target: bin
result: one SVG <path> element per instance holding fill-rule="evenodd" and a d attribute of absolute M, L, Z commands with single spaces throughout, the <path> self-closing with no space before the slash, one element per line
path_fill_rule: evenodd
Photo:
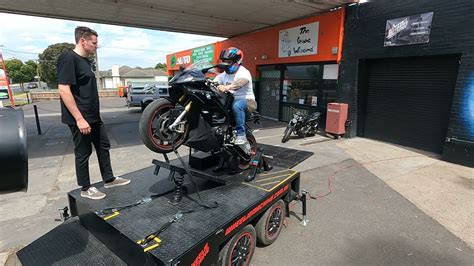
<path fill-rule="evenodd" d="M 345 124 L 347 119 L 348 111 L 348 104 L 344 103 L 329 103 L 327 107 L 326 122 L 326 133 L 337 135 L 341 135 L 345 134 Z"/>
<path fill-rule="evenodd" d="M 127 86 L 119 86 L 118 89 L 119 97 L 126 97 L 127 95 Z"/>

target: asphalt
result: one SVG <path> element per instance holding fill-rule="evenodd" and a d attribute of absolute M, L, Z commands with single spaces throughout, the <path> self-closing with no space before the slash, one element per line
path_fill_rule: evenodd
<path fill-rule="evenodd" d="M 270 246 L 257 248 L 251 265 L 473 265 L 474 259 L 474 169 L 439 161 L 438 155 L 361 138 L 335 140 L 319 135 L 305 139 L 293 138 L 285 144 L 280 143 L 285 123 L 268 120 L 263 120 L 260 130 L 255 133 L 258 142 L 311 151 L 315 154 L 295 168 L 301 172 L 302 188 L 306 190 L 315 198 L 308 201 L 308 212 L 309 224 L 305 227 L 301 226 L 301 204 L 291 205 L 291 215 L 279 238 Z M 28 191 L 0 195 L 0 263 L 13 264 L 15 252 L 60 224 L 58 209 L 67 205 L 66 193 L 77 187 L 75 180 L 73 146 L 68 128 L 60 122 L 59 105 L 57 101 L 35 103 L 38 109 L 42 134 L 38 135 L 32 104 L 23 106 L 28 135 L 29 177 L 30 182 Z M 152 159 L 160 156 L 148 150 L 142 143 L 138 135 L 138 123 L 141 113 L 139 109 L 126 109 L 124 100 L 119 98 L 101 98 L 102 117 L 106 124 L 112 146 L 111 159 L 116 176 L 151 166 Z M 93 154 L 90 164 L 92 182 L 100 181 L 97 159 Z"/>

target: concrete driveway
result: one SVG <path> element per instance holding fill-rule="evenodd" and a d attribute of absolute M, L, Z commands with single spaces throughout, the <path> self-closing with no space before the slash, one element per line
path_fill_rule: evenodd
<path fill-rule="evenodd" d="M 262 129 L 255 133 L 258 141 L 262 143 L 312 151 L 315 155 L 296 167 L 302 174 L 302 187 L 318 200 L 309 200 L 308 205 L 309 226 L 305 227 L 299 225 L 301 218 L 301 207 L 299 203 L 292 205 L 288 226 L 283 230 L 278 240 L 270 246 L 257 248 L 253 260 L 253 265 L 447 265 L 472 265 L 474 261 L 474 213 L 474 169 L 439 161 L 437 155 L 361 138 L 334 140 L 321 136 L 302 139 L 293 138 L 288 143 L 280 144 L 284 123 L 264 120 Z M 24 107 L 28 133 L 30 186 L 27 193 L 22 192 L 0 195 L 0 264 L 13 256 L 8 256 L 60 224 L 58 209 L 67 205 L 66 192 L 76 188 L 73 148 L 69 130 L 60 121 L 58 101 L 37 103 L 41 124 L 42 134 L 38 136 L 31 104 Z M 120 175 L 151 166 L 151 160 L 160 156 L 150 151 L 141 143 L 137 130 L 140 113 L 139 108 L 127 110 L 124 99 L 116 98 L 101 98 L 102 116 L 107 126 L 112 145 L 111 158 L 115 174 Z M 93 154 L 90 164 L 92 182 L 100 181 L 97 159 Z"/>

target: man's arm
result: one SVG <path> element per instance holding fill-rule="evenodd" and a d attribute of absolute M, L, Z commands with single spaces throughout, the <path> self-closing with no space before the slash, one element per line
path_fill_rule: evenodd
<path fill-rule="evenodd" d="M 87 121 L 84 119 L 81 113 L 78 108 L 70 89 L 70 85 L 60 84 L 58 86 L 58 90 L 61 98 L 66 107 L 75 119 L 78 127 L 81 133 L 86 135 L 91 133 L 91 128 Z"/>
<path fill-rule="evenodd" d="M 243 87 L 249 83 L 249 80 L 244 78 L 240 78 L 231 84 L 227 85 L 220 85 L 219 84 L 218 89 L 222 92 L 230 90 L 237 90 Z"/>

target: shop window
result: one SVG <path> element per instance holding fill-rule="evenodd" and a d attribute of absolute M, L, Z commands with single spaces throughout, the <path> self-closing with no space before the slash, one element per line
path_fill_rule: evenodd
<path fill-rule="evenodd" d="M 318 106 L 318 92 L 321 86 L 321 65 L 304 65 L 302 66 L 287 66 L 284 72 L 284 77 L 282 91 L 282 101 L 285 103 L 310 106 Z"/>

